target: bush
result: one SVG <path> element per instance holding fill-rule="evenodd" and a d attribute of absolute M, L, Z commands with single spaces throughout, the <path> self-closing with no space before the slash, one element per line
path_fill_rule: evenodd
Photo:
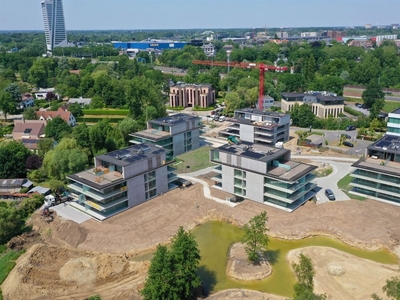
<path fill-rule="evenodd" d="M 352 108 L 347 106 L 344 106 L 344 111 L 354 116 L 362 116 L 363 114 L 363 113 Z"/>
<path fill-rule="evenodd" d="M 77 122 L 88 123 L 96 123 L 101 121 L 105 119 L 101 117 L 93 117 L 95 118 L 89 117 L 79 117 L 75 119 Z M 124 119 L 122 118 L 107 118 L 110 122 L 111 123 L 117 123 Z"/>
<path fill-rule="evenodd" d="M 107 109 L 96 110 L 84 109 L 83 111 L 84 115 L 119 115 L 124 116 L 129 115 L 129 110 L 118 110 L 114 109 L 106 110 Z"/>
<path fill-rule="evenodd" d="M 181 111 L 185 109 L 185 107 L 181 106 L 175 107 L 167 106 L 167 110 Z"/>

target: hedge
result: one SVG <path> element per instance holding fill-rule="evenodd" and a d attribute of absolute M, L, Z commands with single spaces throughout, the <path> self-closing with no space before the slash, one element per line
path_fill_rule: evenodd
<path fill-rule="evenodd" d="M 168 110 L 181 111 L 185 109 L 186 108 L 182 106 L 174 107 L 167 106 L 166 110 L 167 109 Z"/>
<path fill-rule="evenodd" d="M 83 111 L 84 115 L 118 115 L 125 116 L 129 114 L 129 110 L 88 110 L 84 109 Z"/>
<path fill-rule="evenodd" d="M 88 123 L 95 123 L 100 121 L 104 119 L 106 119 L 104 118 L 94 117 L 95 118 L 89 117 L 79 117 L 75 118 L 77 122 Z M 124 119 L 123 118 L 105 118 L 111 121 L 110 122 L 112 123 L 117 123 Z"/>
<path fill-rule="evenodd" d="M 363 114 L 363 113 L 352 108 L 347 106 L 345 106 L 344 109 L 344 111 L 354 116 L 362 116 Z"/>
<path fill-rule="evenodd" d="M 207 108 L 199 107 L 195 107 L 191 110 L 196 111 L 211 111 L 215 109 L 215 107 L 205 107 Z"/>

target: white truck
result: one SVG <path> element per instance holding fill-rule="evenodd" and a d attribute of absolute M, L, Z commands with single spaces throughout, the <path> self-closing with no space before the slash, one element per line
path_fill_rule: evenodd
<path fill-rule="evenodd" d="M 55 205 L 56 204 L 56 200 L 54 196 L 52 195 L 48 195 L 44 197 L 46 198 L 45 199 L 44 203 L 45 207 L 49 208 L 50 207 Z"/>

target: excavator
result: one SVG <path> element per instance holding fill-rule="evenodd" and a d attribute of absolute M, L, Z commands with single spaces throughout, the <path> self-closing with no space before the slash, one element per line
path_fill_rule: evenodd
<path fill-rule="evenodd" d="M 226 139 L 228 139 L 228 144 L 236 144 L 240 143 L 240 139 L 236 138 L 238 137 L 232 136 L 230 136 Z"/>

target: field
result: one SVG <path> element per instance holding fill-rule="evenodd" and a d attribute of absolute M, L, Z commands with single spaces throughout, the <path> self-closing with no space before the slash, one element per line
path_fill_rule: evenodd
<path fill-rule="evenodd" d="M 400 101 L 385 101 L 385 104 L 383 110 L 384 111 L 388 113 L 393 111 L 399 108 L 400 108 Z"/>
<path fill-rule="evenodd" d="M 206 146 L 191 151 L 178 156 L 177 157 L 177 162 L 172 166 L 177 169 L 177 173 L 184 173 L 197 171 L 215 165 L 209 162 L 209 155 L 210 147 Z"/>

